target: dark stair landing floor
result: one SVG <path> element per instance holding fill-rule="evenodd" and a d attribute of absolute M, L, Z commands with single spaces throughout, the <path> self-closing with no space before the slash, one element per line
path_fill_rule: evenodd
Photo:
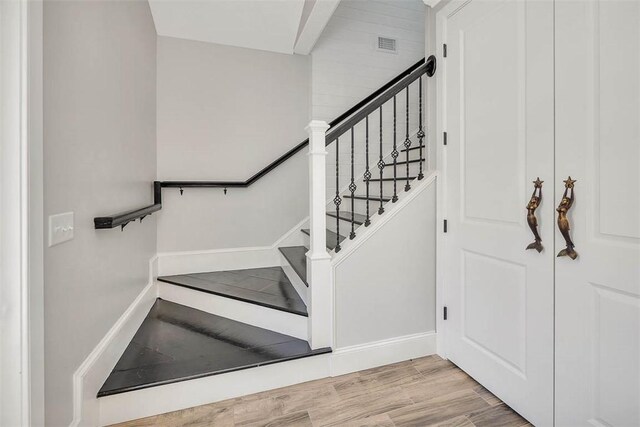
<path fill-rule="evenodd" d="M 327 349 L 311 350 L 306 341 L 211 314 L 182 305 L 158 299 L 155 303 L 122 356 L 98 393 L 99 397 L 249 368 L 331 352 Z"/>
<path fill-rule="evenodd" d="M 307 308 L 281 267 L 266 267 L 250 269 L 188 274 L 158 277 L 160 281 L 234 299 L 304 316 L 308 316 Z"/>

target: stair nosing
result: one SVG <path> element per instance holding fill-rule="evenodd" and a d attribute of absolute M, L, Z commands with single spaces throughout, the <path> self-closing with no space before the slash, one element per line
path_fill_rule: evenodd
<path fill-rule="evenodd" d="M 389 182 L 393 181 L 395 179 L 396 181 L 400 181 L 413 180 L 417 178 L 417 176 L 411 176 L 407 177 L 405 176 L 403 177 L 395 177 L 397 178 L 390 177 L 386 178 L 382 178 L 382 181 Z M 372 178 L 371 177 L 370 182 L 380 182 L 380 178 Z"/>
<path fill-rule="evenodd" d="M 352 198 L 358 200 L 365 200 L 380 201 L 387 202 L 391 201 L 391 198 L 384 197 L 380 198 L 379 196 L 372 196 L 368 197 L 360 195 L 354 195 L 353 197 L 350 195 L 346 195 L 342 197 L 350 199 Z"/>
<path fill-rule="evenodd" d="M 401 161 L 397 161 L 395 164 L 396 166 L 399 165 L 405 165 L 408 163 L 415 163 L 424 162 L 427 160 L 425 159 L 412 159 L 414 160 L 409 160 L 408 162 L 405 160 Z M 394 166 L 394 163 L 392 162 L 388 163 L 386 163 L 385 166 L 386 167 Z"/>
<path fill-rule="evenodd" d="M 328 212 L 325 214 L 331 217 L 336 218 L 340 220 L 351 222 L 352 221 L 351 216 L 352 212 L 348 211 L 340 211 L 340 214 L 339 214 L 334 211 L 330 211 L 332 212 Z M 354 218 L 353 221 L 356 224 L 360 225 L 364 224 L 364 222 Z M 343 213 L 348 214 L 349 218 L 341 216 L 339 216 Z"/>
<path fill-rule="evenodd" d="M 166 278 L 166 276 L 159 276 L 156 280 L 176 286 L 178 286 L 205 293 L 231 299 L 238 301 L 284 312 L 304 317 L 308 317 L 308 312 L 302 312 L 300 311 L 277 306 L 268 303 L 252 300 L 239 296 L 226 294 L 221 292 L 217 292 L 209 289 L 204 289 L 194 286 L 182 283 L 178 283 Z"/>
<path fill-rule="evenodd" d="M 335 250 L 335 246 L 330 246 L 328 237 L 326 240 L 326 245 L 327 249 L 331 250 Z M 307 235 L 310 236 L 310 229 L 301 229 L 302 233 Z M 339 242 L 345 241 L 346 237 L 338 234 L 339 238 Z M 329 232 L 333 232 L 331 233 L 337 234 L 328 229 L 325 231 Z M 336 240 L 331 238 L 332 242 Z"/>

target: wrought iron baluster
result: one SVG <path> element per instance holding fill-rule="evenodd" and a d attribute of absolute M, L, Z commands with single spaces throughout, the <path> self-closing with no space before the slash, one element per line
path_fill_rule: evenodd
<path fill-rule="evenodd" d="M 383 172 L 385 165 L 383 158 L 383 125 L 382 121 L 383 119 L 382 108 L 382 104 L 379 108 L 379 160 L 377 165 L 379 169 L 380 183 L 380 205 L 378 211 L 379 216 L 384 213 L 383 200 Z"/>
<path fill-rule="evenodd" d="M 369 168 L 369 116 L 367 115 L 365 119 L 365 123 L 366 127 L 365 134 L 366 168 L 364 175 L 364 179 L 366 184 L 366 218 L 364 223 L 365 227 L 370 225 L 369 193 L 370 194 L 369 190 L 370 180 L 372 175 Z"/>
<path fill-rule="evenodd" d="M 417 135 L 419 142 L 419 170 L 418 179 L 420 180 L 424 178 L 423 169 L 423 164 L 424 160 L 423 153 L 423 143 L 425 135 L 423 128 L 423 118 L 422 107 L 423 109 L 422 100 L 422 75 L 419 78 L 419 129 Z"/>
<path fill-rule="evenodd" d="M 351 181 L 349 187 L 351 194 L 351 230 L 349 238 L 354 239 L 356 235 L 355 232 L 355 206 L 354 208 L 355 199 L 354 194 L 357 188 L 357 187 L 354 181 L 354 126 L 351 129 Z"/>
<path fill-rule="evenodd" d="M 341 249 L 339 236 L 340 234 L 339 226 L 340 222 L 340 205 L 342 200 L 339 194 L 339 137 L 336 140 L 336 195 L 334 199 L 334 203 L 336 207 L 336 240 L 335 253 L 339 252 Z"/>
<path fill-rule="evenodd" d="M 391 154 L 394 162 L 393 167 L 393 185 L 394 191 L 392 199 L 392 203 L 396 203 L 398 199 L 397 192 L 397 158 L 399 154 L 397 150 L 397 144 L 396 113 L 396 97 L 394 94 L 393 101 L 393 150 Z"/>
<path fill-rule="evenodd" d="M 406 179 L 405 192 L 411 189 L 409 181 L 409 149 L 411 145 L 411 141 L 409 137 L 409 117 L 410 119 L 409 112 L 409 85 L 406 88 L 406 137 L 404 143 L 405 150 L 406 156 Z"/>

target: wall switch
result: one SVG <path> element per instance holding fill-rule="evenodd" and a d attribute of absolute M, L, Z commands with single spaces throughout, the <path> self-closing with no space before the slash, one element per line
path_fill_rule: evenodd
<path fill-rule="evenodd" d="M 69 240 L 73 239 L 74 235 L 74 212 L 68 212 L 66 213 L 58 214 L 49 216 L 49 247 L 62 243 Z"/>

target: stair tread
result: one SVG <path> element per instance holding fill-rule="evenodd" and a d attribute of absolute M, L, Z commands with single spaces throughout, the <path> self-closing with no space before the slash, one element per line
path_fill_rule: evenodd
<path fill-rule="evenodd" d="M 378 201 L 378 202 L 382 200 L 383 202 L 387 202 L 391 200 L 391 198 L 387 197 L 374 196 L 370 195 L 368 198 L 366 195 L 354 195 L 353 198 L 359 200 L 363 200 Z M 344 196 L 344 198 L 348 198 L 349 199 L 353 197 L 349 194 Z"/>
<path fill-rule="evenodd" d="M 407 148 L 401 150 L 401 152 L 411 151 L 413 150 L 417 150 L 421 147 L 418 145 L 414 146 L 413 146 L 408 149 L 405 149 Z M 424 146 L 421 148 L 425 149 L 426 147 Z"/>
<path fill-rule="evenodd" d="M 303 246 L 293 246 L 291 247 L 278 247 L 279 250 L 287 260 L 296 273 L 302 280 L 307 287 L 308 287 L 306 271 L 307 270 L 306 263 L 306 252 L 309 250 Z"/>
<path fill-rule="evenodd" d="M 398 161 L 396 162 L 396 166 L 402 165 L 406 165 L 408 163 L 414 163 L 423 162 L 426 160 L 424 159 L 412 159 L 414 160 L 405 161 L 407 160 Z M 385 167 L 390 167 L 394 166 L 394 164 L 391 160 L 391 162 L 385 164 Z"/>
<path fill-rule="evenodd" d="M 342 242 L 345 238 L 346 237 L 342 235 L 338 236 L 335 232 L 332 231 L 327 229 L 326 232 L 326 247 L 330 250 L 334 250 L 337 245 L 337 240 L 336 240 L 339 236 L 339 241 L 340 242 Z M 310 235 L 310 230 L 308 229 L 302 229 L 301 231 L 305 234 Z"/>
<path fill-rule="evenodd" d="M 195 273 L 158 277 L 159 281 L 233 299 L 303 316 L 308 316 L 306 306 L 280 266 L 260 268 L 200 273 Z"/>
<path fill-rule="evenodd" d="M 172 302 L 157 299 L 144 321 L 98 393 L 100 397 L 250 368 L 330 352 L 329 348 L 312 350 L 306 341 L 218 316 Z"/>
<path fill-rule="evenodd" d="M 398 182 L 399 181 L 413 180 L 417 178 L 416 176 L 409 176 L 408 179 L 405 175 L 405 177 L 397 177 L 395 178 Z M 382 181 L 392 181 L 395 179 L 392 177 L 388 177 L 386 178 L 382 178 Z M 380 182 L 380 178 L 372 178 L 371 177 L 370 182 Z"/>
<path fill-rule="evenodd" d="M 352 213 L 349 211 L 344 211 L 340 210 L 338 215 L 335 211 L 327 212 L 327 215 L 334 218 L 338 217 L 342 220 L 351 222 L 352 218 Z M 353 217 L 354 217 L 354 223 L 359 225 L 364 224 L 367 216 L 355 213 Z"/>

